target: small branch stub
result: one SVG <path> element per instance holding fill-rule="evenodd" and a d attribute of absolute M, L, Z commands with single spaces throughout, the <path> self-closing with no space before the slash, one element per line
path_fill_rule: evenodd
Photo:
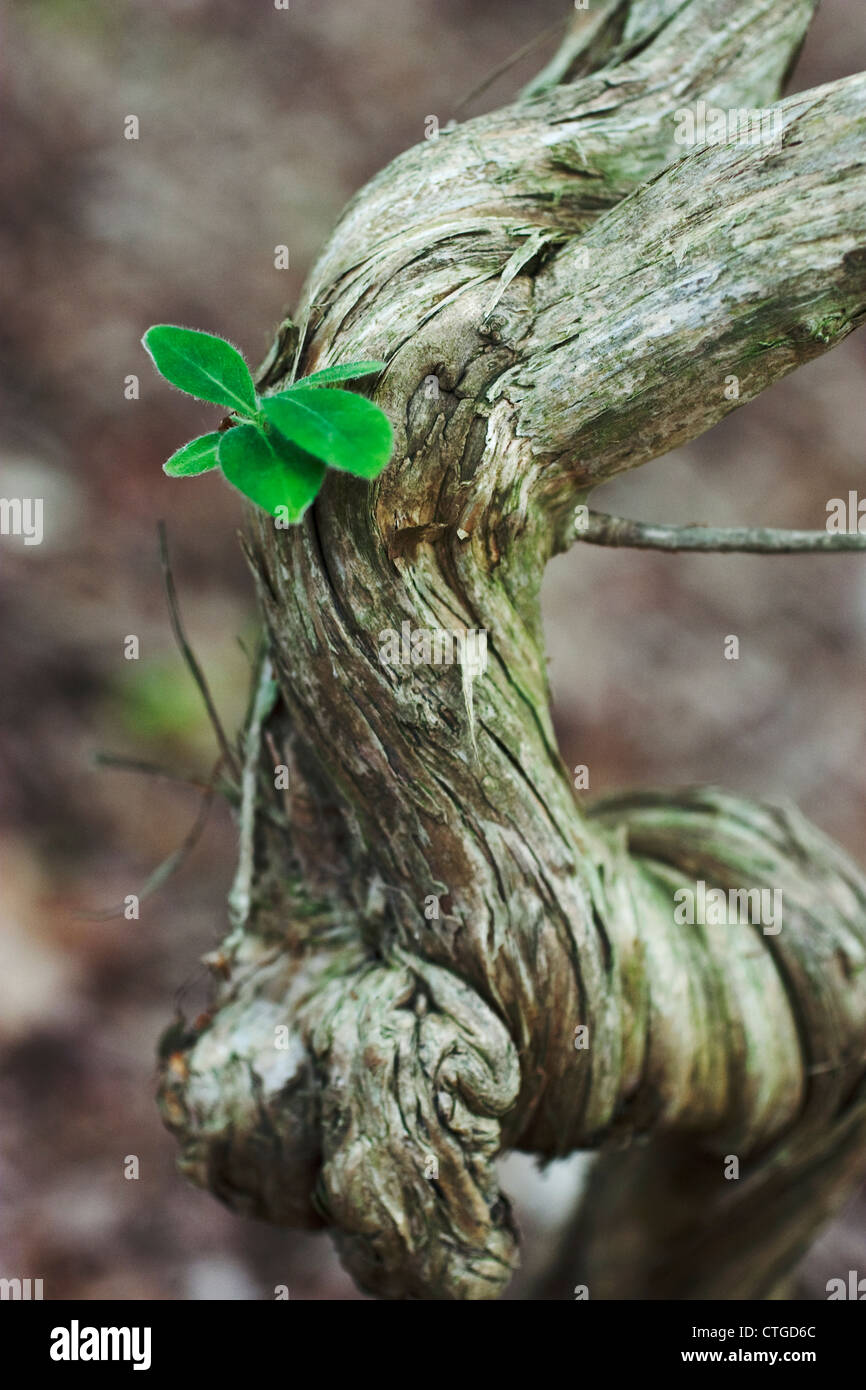
<path fill-rule="evenodd" d="M 590 511 L 578 521 L 578 537 L 589 543 L 602 546 L 661 550 L 670 552 L 743 553 L 782 554 L 866 551 L 866 535 L 853 532 L 808 531 L 773 528 L 719 528 L 702 525 L 674 526 L 636 521 L 604 513 Z"/>

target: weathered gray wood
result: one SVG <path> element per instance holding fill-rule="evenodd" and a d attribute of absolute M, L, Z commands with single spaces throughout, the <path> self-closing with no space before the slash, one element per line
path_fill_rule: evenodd
<path fill-rule="evenodd" d="M 861 1148 L 866 1058 L 866 883 L 857 869 L 797 815 L 710 791 L 619 799 L 586 817 L 576 803 L 551 727 L 538 595 L 545 560 L 575 539 L 574 512 L 596 483 L 701 433 L 731 408 L 724 377 L 739 376 L 742 402 L 855 328 L 866 312 L 866 180 L 862 76 L 785 100 L 780 147 L 678 148 L 673 113 L 699 98 L 727 108 L 775 102 L 814 8 L 810 0 L 743 0 L 737 5 L 635 0 L 619 4 L 588 46 L 570 40 L 529 97 L 405 153 L 354 199 L 310 277 L 301 309 L 301 372 L 362 356 L 389 362 L 375 392 L 397 430 L 395 459 L 374 486 L 332 475 L 304 524 L 286 533 L 251 513 L 247 543 L 283 700 L 265 726 L 260 796 L 273 795 L 274 752 L 292 768 L 291 837 L 259 815 L 250 918 L 214 966 L 220 979 L 211 1020 L 168 1045 L 160 1099 L 189 1176 L 240 1210 L 290 1224 L 330 1224 L 346 1263 L 364 1287 L 387 1297 L 496 1297 L 516 1261 L 516 1233 L 492 1163 L 502 1146 L 551 1155 L 629 1145 L 628 1172 L 651 1165 L 655 1191 L 692 1172 L 669 1216 L 599 1176 L 580 1261 L 603 1295 L 766 1296 L 850 1187 Z M 784 930 L 676 925 L 673 892 L 700 879 L 723 888 L 780 888 L 785 904 Z M 384 665 L 379 633 L 409 627 L 488 632 L 489 668 L 473 680 L 457 667 Z M 725 1180 L 724 1156 L 739 1156 L 743 1177 Z M 635 1252 L 628 1268 L 604 1259 L 605 1250 Z M 274 1047 L 278 1026 L 290 1028 L 290 1048 Z"/>

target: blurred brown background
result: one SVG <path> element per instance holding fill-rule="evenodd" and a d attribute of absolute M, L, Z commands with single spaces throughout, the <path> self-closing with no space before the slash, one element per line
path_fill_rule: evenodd
<path fill-rule="evenodd" d="M 155 1046 L 181 987 L 188 1010 L 203 996 L 199 957 L 222 936 L 235 845 L 229 814 L 217 805 L 194 855 L 165 889 L 142 903 L 140 921 L 94 921 L 80 915 L 122 902 L 183 839 L 197 812 L 194 788 L 91 766 L 94 752 L 104 749 L 206 775 L 214 756 L 210 732 L 170 636 L 157 564 L 155 521 L 166 517 L 186 624 L 228 725 L 241 718 L 255 621 L 251 590 L 236 544 L 239 500 L 217 477 L 169 482 L 159 465 L 183 440 L 214 425 L 215 413 L 159 384 L 138 341 L 151 322 L 180 322 L 228 336 L 256 363 L 348 196 L 393 156 L 422 138 L 428 114 L 446 123 L 472 88 L 530 40 L 569 16 L 567 0 L 294 0 L 284 12 L 265 0 L 9 0 L 0 5 L 0 495 L 45 498 L 45 541 L 39 547 L 0 537 L 0 1276 L 44 1278 L 46 1297 L 143 1299 L 270 1298 L 277 1283 L 299 1298 L 356 1298 L 326 1240 L 243 1222 L 179 1179 L 153 1100 Z M 866 858 L 866 560 L 856 557 L 663 557 L 578 547 L 551 566 L 544 589 L 556 716 L 566 762 L 589 764 L 592 789 L 719 780 L 743 792 L 790 797 L 862 861 Z M 599 503 L 644 519 L 822 527 L 827 500 L 862 484 L 866 337 L 859 335 L 732 417 L 697 443 L 604 490 Z M 861 0 L 825 0 L 796 75 L 798 88 L 866 68 L 866 19 Z M 518 1194 L 531 1273 L 568 1206 L 574 1163 L 536 1175 L 529 1161 L 510 1159 L 508 1183 Z M 823 1239 L 802 1270 L 805 1296 L 822 1298 L 827 1277 L 866 1267 L 866 1205 L 861 1198 Z M 507 100 L 553 50 L 554 35 L 460 114 L 475 114 Z M 725 635 L 740 636 L 740 661 L 723 659 Z M 291 270 L 274 269 L 275 245 L 289 246 Z M 123 641 L 139 636 L 141 660 L 124 661 Z M 140 1180 L 123 1178 L 125 1156 L 139 1156 Z M 125 377 L 140 376 L 140 400 L 125 399 Z M 124 139 L 124 118 L 139 117 L 140 140 Z"/>

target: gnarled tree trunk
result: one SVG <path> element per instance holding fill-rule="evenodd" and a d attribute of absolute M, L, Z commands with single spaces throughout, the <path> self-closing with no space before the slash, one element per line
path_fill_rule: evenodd
<path fill-rule="evenodd" d="M 701 99 L 718 108 L 760 108 L 777 101 L 814 9 L 813 0 L 619 0 L 592 26 L 574 25 L 557 57 L 518 102 L 407 151 L 354 199 L 311 275 L 301 307 L 300 371 L 374 355 L 389 363 L 374 392 L 397 430 L 394 460 L 373 486 L 334 474 L 301 526 L 279 531 L 261 512 L 248 515 L 248 543 L 279 693 L 266 667 L 246 738 L 247 774 L 233 930 L 214 962 L 220 978 L 211 1018 L 176 1041 L 162 1069 L 162 1112 L 181 1142 L 184 1172 L 239 1210 L 285 1224 L 331 1226 L 344 1261 L 363 1288 L 387 1297 L 486 1298 L 501 1292 L 516 1262 L 516 1232 L 493 1163 L 502 1148 L 556 1157 L 581 1148 L 602 1150 L 570 1255 L 547 1292 L 562 1297 L 580 1279 L 595 1297 L 769 1297 L 855 1181 L 866 1140 L 866 879 L 796 813 L 709 790 L 616 797 L 585 814 L 576 803 L 551 727 L 538 595 L 545 561 L 580 537 L 579 510 L 595 485 L 699 435 L 733 407 L 724 379 L 738 375 L 741 403 L 849 333 L 866 313 L 866 76 L 783 99 L 777 144 L 677 146 L 675 112 Z M 675 923 L 672 895 L 700 879 L 715 887 L 782 890 L 783 930 Z M 383 663 L 381 633 L 423 630 L 487 631 L 488 666 Z M 275 386 L 292 372 L 291 335 L 283 334 L 260 376 Z M 274 791 L 274 766 L 291 767 L 291 803 Z"/>

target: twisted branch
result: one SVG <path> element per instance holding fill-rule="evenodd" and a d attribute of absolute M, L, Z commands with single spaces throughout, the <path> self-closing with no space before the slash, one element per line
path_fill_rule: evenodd
<path fill-rule="evenodd" d="M 745 0 L 728 14 L 710 0 L 620 0 L 587 39 L 571 40 L 528 97 L 402 155 L 353 201 L 310 277 L 301 307 L 300 373 L 358 355 L 387 361 L 375 395 L 396 426 L 396 456 L 375 486 L 332 475 L 303 525 L 285 533 L 251 513 L 247 543 L 282 699 L 263 728 L 262 776 L 273 775 L 266 749 L 285 749 L 293 769 L 291 836 L 264 818 L 256 827 L 248 913 L 231 955 L 210 958 L 220 977 L 211 1019 L 176 1041 L 164 1063 L 160 1101 L 189 1175 L 239 1210 L 285 1223 L 332 1226 L 344 1260 L 362 1286 L 385 1297 L 495 1297 L 514 1267 L 515 1234 L 493 1161 L 508 1146 L 551 1157 L 587 1147 L 622 1154 L 602 1161 L 579 1255 L 597 1296 L 769 1296 L 853 1181 L 866 1127 L 866 880 L 797 814 L 710 792 L 618 799 L 585 818 L 575 803 L 551 727 L 538 597 L 545 560 L 575 539 L 574 514 L 597 483 L 689 439 L 860 324 L 866 311 L 866 174 L 862 157 L 864 77 L 851 78 L 781 102 L 782 137 L 771 147 L 729 144 L 684 150 L 675 143 L 676 111 L 700 99 L 728 108 L 776 101 L 814 8 L 812 0 Z M 677 895 L 698 886 L 782 894 L 782 929 L 676 920 Z M 487 670 L 382 659 L 382 634 L 433 630 L 457 638 L 485 631 Z M 742 1167 L 738 1182 L 724 1176 L 731 1154 Z"/>

